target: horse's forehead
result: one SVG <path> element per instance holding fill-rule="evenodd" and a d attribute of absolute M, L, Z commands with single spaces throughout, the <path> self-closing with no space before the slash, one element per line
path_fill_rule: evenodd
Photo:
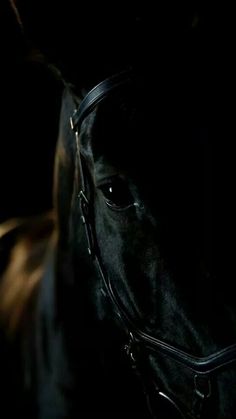
<path fill-rule="evenodd" d="M 143 176 L 157 175 L 160 173 L 174 173 L 174 176 L 183 174 L 188 175 L 202 171 L 207 164 L 211 153 L 211 148 L 208 139 L 207 130 L 203 128 L 193 127 L 173 127 L 158 126 L 154 126 L 153 121 L 149 127 L 147 122 L 147 126 L 138 125 L 132 129 L 125 130 L 125 127 L 114 126 L 113 131 L 104 129 L 101 137 L 97 136 L 94 142 L 94 149 L 95 161 L 99 161 L 100 165 L 114 166 L 126 172 L 135 174 L 142 173 Z"/>
<path fill-rule="evenodd" d="M 198 154 L 204 154 L 205 150 L 209 146 L 207 132 L 204 121 L 204 114 L 200 115 L 196 111 L 197 103 L 192 102 L 188 104 L 176 103 L 176 99 L 169 102 L 169 100 L 162 95 L 159 100 L 152 100 L 156 93 L 151 94 L 141 91 L 140 94 L 132 92 L 120 98 L 115 97 L 107 101 L 98 107 L 94 121 L 91 138 L 92 138 L 95 155 L 104 155 L 110 160 L 114 159 L 124 163 L 136 162 L 138 166 L 147 164 L 150 168 L 151 163 L 155 164 L 160 158 L 160 161 L 170 160 L 172 156 L 176 157 L 179 161 L 185 157 L 192 158 Z"/>

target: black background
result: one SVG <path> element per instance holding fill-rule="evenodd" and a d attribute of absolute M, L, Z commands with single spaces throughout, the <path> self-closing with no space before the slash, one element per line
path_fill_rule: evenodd
<path fill-rule="evenodd" d="M 1 65 L 0 70 L 1 80 L 0 97 L 1 101 L 0 114 L 0 222 L 12 217 L 21 217 L 41 213 L 50 208 L 53 203 L 51 198 L 54 154 L 58 128 L 58 123 L 61 95 L 61 86 L 42 61 L 32 44 L 28 42 L 27 37 L 22 31 L 8 0 L 2 0 L 0 4 L 0 33 Z"/>
<path fill-rule="evenodd" d="M 62 86 L 45 64 L 44 57 L 60 69 L 64 77 L 75 84 L 78 88 L 82 86 L 91 87 L 106 77 L 130 65 L 134 65 L 145 68 L 152 83 L 160 83 L 158 68 L 168 61 L 168 70 L 173 73 L 175 64 L 191 61 L 206 77 L 208 70 L 207 62 L 210 52 L 207 34 L 211 23 L 214 22 L 213 11 L 198 2 L 189 2 L 188 6 L 180 3 L 173 5 L 166 2 L 163 7 L 153 2 L 85 2 L 70 0 L 64 2 L 41 0 L 18 0 L 17 3 L 23 23 L 23 31 L 10 4 L 10 0 L 1 0 L 0 9 L 1 84 L 0 139 L 0 221 L 15 216 L 25 216 L 45 211 L 52 206 L 52 186 L 54 153 L 57 136 Z"/>

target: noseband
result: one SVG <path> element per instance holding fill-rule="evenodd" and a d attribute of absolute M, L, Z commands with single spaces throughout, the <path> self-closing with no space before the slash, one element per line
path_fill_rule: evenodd
<path fill-rule="evenodd" d="M 227 347 L 206 357 L 196 357 L 148 334 L 138 327 L 130 316 L 116 291 L 113 286 L 101 259 L 96 243 L 96 235 L 92 221 L 89 216 L 89 207 L 90 203 L 87 197 L 86 185 L 81 156 L 78 146 L 78 156 L 81 184 L 81 189 L 79 193 L 81 212 L 81 218 L 85 228 L 88 246 L 88 252 L 96 265 L 102 280 L 105 291 L 111 302 L 128 335 L 128 342 L 125 349 L 133 368 L 143 381 L 149 407 L 153 416 L 154 414 L 150 401 L 150 393 L 154 391 L 155 396 L 169 403 L 175 410 L 177 417 L 186 418 L 202 418 L 203 410 L 206 400 L 211 397 L 211 381 L 213 373 L 225 367 L 236 360 L 236 344 Z M 193 376 L 193 384 L 194 394 L 191 412 L 185 412 L 167 395 L 162 392 L 154 383 L 145 377 L 146 374 L 142 372 L 142 367 L 138 364 L 137 349 L 142 352 L 142 348 L 149 350 L 152 353 L 160 353 L 183 366 L 192 372 Z M 115 91 L 123 86 L 130 86 L 133 82 L 133 76 L 132 72 L 128 71 L 119 74 L 105 80 L 100 83 L 89 92 L 82 101 L 78 109 L 76 109 L 70 119 L 71 128 L 75 132 L 77 147 L 79 140 L 79 132 L 83 121 L 94 109 L 98 105 Z"/>

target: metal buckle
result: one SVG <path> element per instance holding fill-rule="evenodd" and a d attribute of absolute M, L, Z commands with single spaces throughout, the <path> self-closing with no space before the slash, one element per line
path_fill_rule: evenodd
<path fill-rule="evenodd" d="M 132 333 L 130 331 L 129 334 L 129 340 L 127 344 L 125 344 L 124 349 L 126 354 L 130 360 L 132 364 L 132 365 L 136 364 L 136 360 L 134 354 L 134 338 Z"/>
<path fill-rule="evenodd" d="M 89 204 L 88 198 L 86 196 L 83 190 L 81 190 L 78 195 L 78 196 L 82 203 L 83 200 L 85 204 L 86 202 L 86 206 L 90 205 Z"/>
<path fill-rule="evenodd" d="M 81 216 L 81 220 L 85 228 L 85 230 L 88 246 L 87 251 L 88 249 L 88 254 L 92 257 L 94 256 L 93 241 L 92 233 L 90 224 L 88 218 L 88 213 L 89 201 L 85 194 L 83 190 L 81 190 L 78 195 L 78 197 L 80 200 L 81 211 L 82 215 Z"/>
<path fill-rule="evenodd" d="M 209 398 L 211 395 L 211 383 L 209 377 L 200 376 L 196 374 L 194 377 L 194 385 L 195 389 L 194 390 L 196 395 L 198 395 L 202 400 Z"/>
<path fill-rule="evenodd" d="M 75 118 L 77 114 L 77 109 L 75 109 L 72 116 L 70 118 L 70 124 L 72 131 L 75 131 L 77 126 L 77 124 Z"/>

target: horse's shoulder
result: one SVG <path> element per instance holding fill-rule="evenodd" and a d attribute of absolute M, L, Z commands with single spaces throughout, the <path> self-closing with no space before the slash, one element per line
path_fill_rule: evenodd
<path fill-rule="evenodd" d="M 30 218 L 26 220 L 18 220 L 16 219 L 8 221 L 0 225 L 0 317 L 10 331 L 14 332 L 22 322 L 24 315 L 32 304 L 32 300 L 37 290 L 45 268 L 45 258 L 48 251 L 48 247 L 55 229 L 54 222 L 54 217 L 52 213 Z"/>

